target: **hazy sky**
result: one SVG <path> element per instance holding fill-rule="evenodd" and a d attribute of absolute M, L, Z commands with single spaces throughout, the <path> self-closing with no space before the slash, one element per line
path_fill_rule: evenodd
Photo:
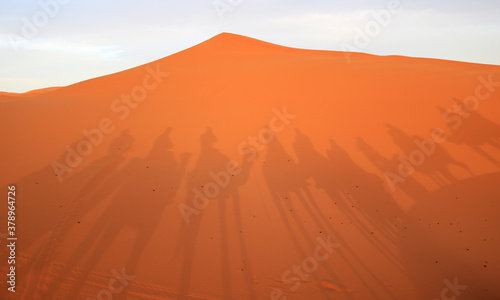
<path fill-rule="evenodd" d="M 287 46 L 315 49 L 334 50 L 343 50 L 352 46 L 363 52 L 382 55 L 399 55 L 437 58 L 500 65 L 500 0 L 401 0 L 398 12 L 388 12 L 389 4 L 398 0 L 187 0 L 181 1 L 159 0 L 28 0 L 0 1 L 0 91 L 21 92 L 44 87 L 68 85 L 79 81 L 123 70 L 164 57 L 199 43 L 222 32 L 232 32 Z M 385 18 L 376 20 L 382 10 Z M 360 35 L 365 35 L 369 38 L 363 42 Z"/>

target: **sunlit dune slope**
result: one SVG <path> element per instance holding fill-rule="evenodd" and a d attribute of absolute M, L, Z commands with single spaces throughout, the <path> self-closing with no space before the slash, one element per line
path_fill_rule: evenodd
<path fill-rule="evenodd" d="M 460 299 L 499 299 L 500 289 L 496 283 L 500 273 L 498 217 L 500 190 L 500 67 L 429 59 L 289 48 L 225 32 L 187 50 L 135 68 L 40 93 L 16 95 L 0 94 L 1 137 L 5 147 L 0 148 L 2 185 L 15 184 L 18 192 L 18 265 L 17 294 L 30 299 L 86 299 L 105 292 L 114 270 L 133 276 L 118 296 L 130 299 L 263 299 L 299 299 L 438 299 L 455 296 Z M 6 216 L 6 206 L 1 206 L 1 215 Z M 302 267 L 298 274 L 294 265 Z"/>

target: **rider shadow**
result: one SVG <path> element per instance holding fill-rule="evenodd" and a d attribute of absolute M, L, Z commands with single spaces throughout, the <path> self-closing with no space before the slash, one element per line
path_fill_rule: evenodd
<path fill-rule="evenodd" d="M 395 242 L 397 242 L 397 236 L 400 229 L 394 228 L 405 214 L 400 207 L 384 187 L 383 182 L 379 177 L 366 171 L 355 163 L 343 148 L 330 139 L 330 147 L 327 151 L 327 156 L 330 162 L 332 172 L 336 173 L 336 177 L 340 179 L 341 190 L 354 206 L 357 207 L 373 227 L 378 229 Z"/>
<path fill-rule="evenodd" d="M 449 169 L 449 165 L 454 165 L 459 167 L 466 171 L 472 176 L 474 175 L 469 166 L 455 159 L 446 151 L 442 145 L 433 141 L 424 139 L 416 135 L 410 136 L 400 129 L 387 123 L 388 133 L 391 137 L 396 145 L 403 151 L 407 157 L 407 161 L 413 165 L 414 170 L 420 172 L 440 186 L 443 187 L 449 184 L 457 182 L 458 180 Z"/>
<path fill-rule="evenodd" d="M 104 211 L 69 260 L 69 265 L 75 265 L 87 255 L 87 259 L 84 265 L 83 270 L 90 271 L 106 253 L 123 229 L 130 228 L 136 232 L 133 245 L 125 265 L 125 273 L 135 275 L 142 254 L 160 222 L 164 209 L 171 203 L 181 184 L 189 158 L 189 153 L 183 153 L 180 157 L 180 164 L 172 151 L 173 146 L 170 139 L 171 128 L 167 128 L 156 140 L 147 157 L 143 158 L 132 158 L 120 171 L 111 182 L 116 191 Z M 68 295 L 77 295 L 82 288 L 85 281 L 89 276 L 84 272 L 76 280 L 74 285 Z M 126 297 L 127 291 L 126 289 L 119 295 L 114 295 L 114 299 L 118 297 Z"/>
<path fill-rule="evenodd" d="M 463 145 L 467 145 L 486 159 L 498 167 L 500 167 L 500 161 L 485 151 L 481 146 L 489 145 L 500 151 L 500 125 L 488 119 L 479 113 L 477 110 L 469 111 L 462 107 L 465 105 L 461 101 L 454 99 L 458 106 L 462 108 L 462 114 L 461 115 L 448 109 L 448 111 L 441 107 L 436 107 L 444 114 L 446 114 L 447 125 L 452 133 L 447 140 L 454 144 Z"/>
<path fill-rule="evenodd" d="M 301 217 L 303 210 L 321 231 L 331 234 L 332 238 L 341 244 L 341 250 L 336 252 L 356 275 L 371 294 L 375 297 L 376 293 L 370 284 L 365 280 L 364 275 L 360 273 L 359 266 L 366 272 L 371 274 L 379 284 L 383 285 L 356 253 L 352 250 L 350 246 L 342 236 L 332 225 L 318 204 L 318 200 L 313 197 L 307 180 L 311 177 L 315 180 L 318 188 L 327 188 L 334 186 L 330 191 L 335 191 L 333 197 L 339 197 L 337 190 L 338 184 L 335 180 L 333 174 L 318 175 L 318 170 L 323 173 L 328 166 L 328 160 L 314 150 L 311 141 L 299 132 L 293 145 L 299 159 L 299 163 L 295 162 L 276 137 L 268 146 L 265 162 L 262 167 L 262 172 L 275 206 L 298 255 L 305 258 L 308 254 L 307 248 L 313 248 L 316 242 L 304 226 Z M 329 264 L 322 264 L 331 279 L 341 286 L 345 286 L 341 276 L 332 269 Z M 354 299 L 349 290 L 342 288 L 343 296 L 349 299 Z M 314 272 L 312 277 L 319 283 L 323 280 Z M 331 297 L 325 289 L 320 289 L 326 299 Z M 302 244 L 301 240 L 306 241 L 307 245 Z"/>
<path fill-rule="evenodd" d="M 429 195 L 429 191 L 411 176 L 403 178 L 398 172 L 398 168 L 401 162 L 399 160 L 397 155 L 395 155 L 390 159 L 385 158 L 380 154 L 369 144 L 362 138 L 358 136 L 357 143 L 358 150 L 362 152 L 365 157 L 381 172 L 383 173 L 391 189 L 394 190 L 398 188 L 411 198 L 416 201 L 420 199 L 425 199 Z M 395 180 L 395 178 L 401 178 L 401 181 Z"/>
<path fill-rule="evenodd" d="M 242 265 L 250 299 L 257 299 L 252 270 L 247 251 L 244 228 L 241 220 L 242 216 L 239 188 L 247 182 L 251 168 L 251 162 L 245 160 L 240 164 L 231 160 L 213 145 L 218 141 L 209 126 L 200 137 L 201 150 L 195 166 L 189 174 L 187 182 L 187 200 L 179 206 L 184 217 L 180 231 L 180 239 L 173 258 L 175 258 L 182 253 L 182 268 L 180 280 L 180 294 L 183 299 L 189 299 L 195 257 L 201 224 L 206 214 L 211 214 L 210 210 L 203 210 L 210 205 L 217 205 L 221 239 L 220 246 L 220 267 L 224 299 L 233 299 L 232 295 L 231 282 L 230 252 L 228 240 L 228 215 L 234 214 L 236 229 L 240 232 L 239 237 Z M 233 213 L 228 210 L 232 203 Z M 197 250 L 204 251 L 199 246 Z"/>
<path fill-rule="evenodd" d="M 403 213 L 398 205 L 385 190 L 378 177 L 365 171 L 353 162 L 347 153 L 331 139 L 330 147 L 327 151 L 328 159 L 317 151 L 309 138 L 298 129 L 293 147 L 299 160 L 299 167 L 306 176 L 314 180 L 316 188 L 324 190 L 333 203 L 344 215 L 348 217 L 370 243 L 391 262 L 398 262 L 397 257 L 383 242 L 368 236 L 368 232 L 376 230 L 396 245 L 398 242 L 398 231 L 394 226 Z M 353 251 L 349 251 L 355 261 L 361 265 L 366 272 L 370 274 L 377 283 L 390 295 L 392 294 L 383 284 L 380 280 Z M 358 275 L 363 281 L 367 289 L 375 295 L 371 286 L 365 282 L 361 275 Z M 339 242 L 348 249 L 349 245 L 338 235 Z M 355 214 L 352 209 L 357 209 L 361 214 Z"/>
<path fill-rule="evenodd" d="M 48 288 L 54 285 L 53 282 L 60 279 L 54 278 L 51 274 L 59 275 L 56 270 L 52 270 L 52 265 L 62 244 L 73 226 L 89 211 L 105 198 L 105 195 L 96 195 L 98 190 L 114 191 L 114 189 L 109 188 L 112 184 L 107 185 L 108 189 L 103 189 L 104 185 L 114 178 L 125 160 L 124 155 L 130 148 L 133 143 L 133 139 L 127 130 L 123 130 L 118 138 L 112 141 L 108 151 L 107 155 L 90 163 L 85 169 L 67 178 L 60 182 L 56 190 L 64 196 L 66 188 L 72 187 L 73 194 L 67 196 L 68 201 L 59 205 L 60 215 L 52 218 L 46 216 L 53 224 L 48 237 L 40 246 L 28 263 L 26 267 L 28 278 L 26 288 L 22 294 L 35 296 L 37 294 L 49 293 Z M 67 154 L 66 152 L 57 162 L 63 161 Z M 74 150 L 77 143 L 75 143 L 71 146 Z M 82 182 L 87 182 L 83 186 Z"/>
<path fill-rule="evenodd" d="M 38 171 L 29 175 L 18 181 L 17 185 L 24 190 L 23 194 L 27 201 L 20 203 L 20 204 L 26 217 L 33 221 L 36 225 L 26 230 L 25 235 L 22 241 L 22 247 L 28 247 L 45 234 L 57 228 L 60 224 L 55 224 L 54 220 L 60 220 L 67 217 L 68 213 L 75 213 L 70 209 L 76 201 L 97 188 L 100 183 L 117 170 L 123 162 L 123 153 L 133 144 L 133 138 L 129 135 L 127 130 L 124 130 L 120 136 L 113 141 L 114 145 L 123 149 L 119 152 L 113 151 L 113 145 L 111 145 L 107 155 L 90 163 L 83 170 L 81 165 L 86 159 L 90 159 L 90 156 L 82 159 L 80 164 L 72 168 L 67 163 L 68 151 L 66 148 L 63 152 L 53 163 Z M 61 199 L 61 201 L 54 201 L 50 202 L 46 201 L 38 201 L 36 205 L 28 201 L 31 199 Z M 74 150 L 81 140 L 79 140 L 66 147 Z M 88 182 L 88 183 L 82 186 L 82 182 Z M 40 210 L 44 211 L 43 215 L 40 214 Z"/>

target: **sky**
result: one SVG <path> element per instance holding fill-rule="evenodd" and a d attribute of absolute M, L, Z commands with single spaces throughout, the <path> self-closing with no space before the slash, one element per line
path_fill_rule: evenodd
<path fill-rule="evenodd" d="M 88 79 L 121 71 L 159 59 L 200 43 L 222 32 L 231 32 L 290 47 L 339 51 L 353 51 L 381 55 L 398 55 L 433 58 L 500 65 L 500 1 L 494 0 L 305 0 L 189 0 L 180 1 L 160 0 L 27 0 L 0 1 L 0 92 L 24 92 L 35 89 L 56 86 L 64 86 Z"/>

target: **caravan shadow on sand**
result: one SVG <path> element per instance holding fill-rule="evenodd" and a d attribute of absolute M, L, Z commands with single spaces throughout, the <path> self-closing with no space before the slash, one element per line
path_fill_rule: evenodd
<path fill-rule="evenodd" d="M 230 256 L 231 250 L 228 242 L 228 229 L 233 228 L 228 224 L 231 224 L 227 216 L 233 214 L 236 224 L 236 229 L 239 233 L 239 239 L 241 258 L 245 263 L 244 273 L 249 299 L 257 299 L 251 264 L 248 256 L 245 235 L 242 220 L 241 202 L 239 188 L 247 182 L 251 169 L 251 163 L 245 160 L 239 165 L 242 173 L 230 177 L 227 186 L 220 188 L 215 198 L 209 199 L 209 206 L 218 206 L 218 221 L 220 228 L 220 269 L 224 299 L 233 299 L 232 293 Z M 212 130 L 209 126 L 200 137 L 200 143 L 201 151 L 194 167 L 189 174 L 192 174 L 187 181 L 187 194 L 186 205 L 191 205 L 195 196 L 194 189 L 203 190 L 205 184 L 214 181 L 209 173 L 225 169 L 230 159 L 213 145 L 218 141 Z M 181 299 L 189 299 L 192 277 L 192 273 L 195 268 L 194 259 L 197 251 L 204 251 L 198 245 L 198 240 L 201 239 L 199 232 L 206 214 L 213 213 L 213 210 L 206 209 L 201 211 L 196 215 L 191 215 L 189 225 L 183 220 L 180 225 L 179 240 L 174 256 L 175 260 L 180 254 L 182 260 L 179 291 Z M 228 211 L 231 204 L 234 208 L 234 212 Z"/>

